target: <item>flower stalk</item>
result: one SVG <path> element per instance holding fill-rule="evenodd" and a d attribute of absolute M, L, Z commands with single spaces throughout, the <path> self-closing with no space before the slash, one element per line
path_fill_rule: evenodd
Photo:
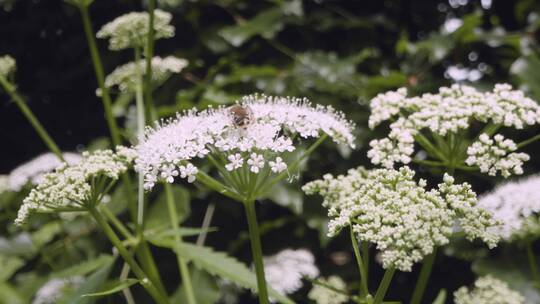
<path fill-rule="evenodd" d="M 250 240 L 253 258 L 253 262 L 255 266 L 257 280 L 259 303 L 262 304 L 269 304 L 268 294 L 265 277 L 262 252 L 262 248 L 260 238 L 260 234 L 257 220 L 256 216 L 255 205 L 255 200 L 244 200 L 244 205 L 248 222 Z"/>
<path fill-rule="evenodd" d="M 359 249 L 358 242 L 358 241 L 354 235 L 354 233 L 352 228 L 351 226 L 349 230 L 350 232 L 350 237 L 356 260 L 359 269 L 360 275 L 360 298 L 365 298 L 368 294 L 369 293 L 367 281 L 367 274 L 365 264 Z"/>
<path fill-rule="evenodd" d="M 375 295 L 374 302 L 372 303 L 376 304 L 380 304 L 384 302 L 383 301 L 391 281 L 395 272 L 395 267 L 391 267 L 386 270 L 379 286 Z"/>
<path fill-rule="evenodd" d="M 432 270 L 434 263 L 436 255 L 436 248 L 434 248 L 432 253 L 424 258 L 421 270 L 411 299 L 411 304 L 420 304 Z"/>
<path fill-rule="evenodd" d="M 184 258 L 181 257 L 179 253 L 180 247 L 182 240 L 179 234 L 175 232 L 174 236 L 175 248 L 174 250 L 176 254 L 180 273 L 182 278 L 183 287 L 189 304 L 193 304 L 197 303 L 194 294 L 188 267 L 187 263 Z M 178 225 L 179 220 L 178 219 L 176 205 L 174 199 L 173 193 L 170 185 L 165 182 L 164 186 L 166 194 L 168 210 L 171 228 L 176 229 Z"/>
<path fill-rule="evenodd" d="M 535 287 L 539 290 L 540 290 L 540 275 L 538 269 L 538 265 L 536 259 L 532 246 L 532 241 L 527 241 L 526 246 L 527 255 L 528 259 L 529 265 L 533 279 L 535 283 Z"/>

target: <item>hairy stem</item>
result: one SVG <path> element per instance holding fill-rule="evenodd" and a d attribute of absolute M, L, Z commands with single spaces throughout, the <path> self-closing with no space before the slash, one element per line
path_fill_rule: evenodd
<path fill-rule="evenodd" d="M 435 259 L 436 255 L 436 248 L 434 248 L 433 252 L 429 255 L 424 258 L 421 270 L 411 299 L 411 304 L 420 304 L 431 273 Z"/>
<path fill-rule="evenodd" d="M 244 200 L 244 205 L 248 222 L 249 230 L 250 241 L 251 245 L 253 262 L 255 266 L 257 280 L 259 303 L 262 304 L 268 304 L 269 302 L 265 276 L 264 271 L 262 248 L 260 238 L 260 234 L 256 216 L 255 205 L 255 200 Z"/>
<path fill-rule="evenodd" d="M 375 295 L 374 302 L 374 304 L 379 304 L 383 303 L 383 301 L 391 281 L 395 271 L 395 268 L 391 267 L 393 268 L 388 268 L 385 272 L 380 284 Z"/>
<path fill-rule="evenodd" d="M 47 146 L 51 152 L 55 154 L 60 160 L 65 161 L 62 154 L 60 150 L 54 141 L 30 109 L 22 98 L 17 92 L 15 86 L 13 85 L 2 76 L 0 76 L 0 84 L 6 92 L 11 98 L 15 103 L 20 110 L 27 119 L 43 141 Z"/>
<path fill-rule="evenodd" d="M 182 240 L 179 234 L 175 232 L 174 235 L 175 247 L 175 251 L 184 289 L 189 304 L 195 304 L 196 302 L 194 294 L 188 267 L 186 261 L 179 255 L 179 250 Z M 166 194 L 168 209 L 170 223 L 172 229 L 177 229 L 179 220 L 178 219 L 176 206 L 172 189 L 170 184 L 166 183 L 165 182 L 164 186 Z"/>
<path fill-rule="evenodd" d="M 350 227 L 349 232 L 350 230 L 350 235 L 351 241 L 355 256 L 360 275 L 360 297 L 362 298 L 366 297 L 369 292 L 368 289 L 367 279 L 367 275 L 363 260 L 359 249 L 358 242 L 354 234 L 352 227 Z"/>
<path fill-rule="evenodd" d="M 99 225 L 112 243 L 126 262 L 131 268 L 133 272 L 139 280 L 141 284 L 148 292 L 157 303 L 162 304 L 169 303 L 166 295 L 161 293 L 157 287 L 155 283 L 141 268 L 124 246 L 121 241 L 113 230 L 107 222 L 95 208 L 91 208 L 89 211 Z"/>

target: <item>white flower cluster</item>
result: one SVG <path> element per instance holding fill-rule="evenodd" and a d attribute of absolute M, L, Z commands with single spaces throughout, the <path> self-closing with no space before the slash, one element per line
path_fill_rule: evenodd
<path fill-rule="evenodd" d="M 64 164 L 55 154 L 49 152 L 40 155 L 32 160 L 17 167 L 9 173 L 9 186 L 11 191 L 20 191 L 26 184 L 31 183 L 32 185 L 36 185 L 41 182 L 43 175 L 52 171 Z M 80 154 L 67 152 L 62 154 L 65 161 L 68 165 L 74 165 L 79 162 L 82 158 Z"/>
<path fill-rule="evenodd" d="M 46 282 L 36 293 L 32 302 L 32 304 L 56 304 L 65 294 L 68 290 L 76 288 L 82 284 L 83 284 L 85 280 L 84 277 L 78 276 L 62 279 L 58 278 L 52 279 Z"/>
<path fill-rule="evenodd" d="M 420 180 L 417 184 L 414 179 L 415 172 L 405 166 L 398 170 L 390 169 L 378 169 L 369 171 L 361 168 L 349 170 L 348 175 L 335 177 L 326 174 L 323 179 L 307 183 L 302 189 L 309 194 L 320 193 L 324 199 L 323 206 L 328 207 L 329 223 L 329 236 L 335 236 L 342 228 L 351 226 L 360 240 L 374 243 L 380 251 L 384 268 L 394 267 L 402 271 L 411 271 L 412 265 L 433 251 L 434 247 L 448 243 L 453 230 L 455 220 L 459 221 L 463 230 L 469 239 L 480 238 L 491 247 L 495 246 L 498 240 L 497 235 L 488 231 L 491 226 L 497 224 L 485 210 L 476 207 L 476 197 L 468 184 L 455 185 L 452 177 L 445 175 L 444 182 L 435 189 L 425 191 L 426 181 Z"/>
<path fill-rule="evenodd" d="M 496 187 L 492 192 L 480 197 L 478 206 L 487 210 L 492 213 L 494 217 L 503 224 L 496 228 L 496 233 L 500 234 L 502 238 L 509 240 L 529 235 L 540 235 L 540 231 L 539 227 L 540 221 L 540 185 L 540 175 L 535 175 L 516 181 L 505 183 Z"/>
<path fill-rule="evenodd" d="M 138 68 L 142 76 L 146 74 L 146 61 L 143 59 L 139 61 L 138 67 L 133 61 L 118 67 L 110 74 L 105 78 L 105 87 L 110 88 L 117 85 L 120 92 L 132 92 L 135 90 L 137 69 Z M 152 81 L 155 85 L 159 85 L 166 81 L 170 77 L 172 73 L 180 73 L 188 64 L 187 60 L 170 56 L 163 58 L 159 57 L 155 57 L 151 59 L 152 71 Z"/>
<path fill-rule="evenodd" d="M 2 77 L 6 78 L 10 75 L 15 72 L 16 67 L 16 63 L 13 57 L 12 57 L 8 55 L 5 55 L 0 57 L 0 77 Z"/>
<path fill-rule="evenodd" d="M 480 92 L 471 87 L 460 85 L 440 88 L 438 94 L 425 94 L 421 96 L 408 98 L 406 89 L 402 88 L 398 90 L 377 95 L 371 102 L 372 113 L 369 119 L 369 128 L 374 128 L 382 122 L 389 120 L 393 121 L 390 125 L 390 132 L 386 138 L 374 140 L 370 143 L 371 149 L 368 154 L 373 164 L 380 164 L 388 168 L 392 167 L 396 162 L 409 163 L 414 152 L 414 146 L 415 136 L 419 135 L 422 130 L 427 130 L 433 134 L 443 137 L 450 133 L 456 133 L 460 130 L 469 128 L 472 120 L 518 129 L 522 129 L 526 126 L 540 123 L 540 106 L 533 100 L 524 96 L 523 91 L 513 90 L 511 86 L 506 84 L 497 84 L 492 92 Z M 505 162 L 506 158 L 501 158 L 498 162 Z M 483 156 L 476 154 L 476 160 Z M 510 162 L 517 162 L 513 158 Z M 471 152 L 475 151 L 479 150 L 475 148 Z"/>
<path fill-rule="evenodd" d="M 97 38 L 109 38 L 109 49 L 114 50 L 120 50 L 128 48 L 143 48 L 146 44 L 149 28 L 149 14 L 146 12 L 132 12 L 121 16 L 106 24 L 98 31 Z M 174 36 L 175 31 L 174 27 L 169 24 L 173 17 L 170 13 L 157 9 L 154 12 L 155 16 L 154 21 L 154 28 L 155 32 L 154 39 L 169 38 Z"/>
<path fill-rule="evenodd" d="M 264 258 L 263 260 L 265 271 L 265 278 L 268 284 L 276 291 L 281 294 L 289 294 L 293 293 L 302 287 L 302 278 L 305 277 L 313 279 L 319 275 L 319 271 L 315 264 L 315 259 L 311 252 L 304 249 L 293 250 L 291 249 L 286 249 L 273 256 Z"/>
<path fill-rule="evenodd" d="M 515 153 L 517 146 L 511 139 L 505 139 L 503 135 L 499 134 L 495 135 L 492 140 L 486 133 L 480 135 L 478 141 L 474 142 L 467 150 L 468 157 L 465 161 L 468 166 L 478 166 L 482 173 L 487 173 L 494 177 L 499 170 L 503 177 L 508 177 L 513 174 L 519 175 L 523 174 L 522 166 L 524 162 L 529 160 L 529 155 L 525 153 Z"/>
<path fill-rule="evenodd" d="M 318 304 L 340 304 L 348 302 L 348 296 L 321 285 L 315 285 L 308 294 L 308 298 L 314 301 Z M 340 290 L 345 290 L 346 286 L 345 282 L 338 276 L 330 276 L 329 278 L 325 278 L 319 279 L 320 282 L 335 289 Z"/>
<path fill-rule="evenodd" d="M 354 147 L 353 124 L 345 119 L 343 115 L 329 107 L 313 106 L 305 99 L 253 95 L 244 97 L 238 105 L 251 110 L 252 117 L 250 124 L 245 129 L 234 124 L 234 116 L 229 108 L 211 109 L 199 112 L 193 110 L 162 123 L 154 128 L 148 128 L 136 147 L 138 155 L 134 168 L 145 176 L 145 189 L 150 190 L 160 178 L 172 184 L 175 177 L 187 178 L 190 183 L 194 180 L 198 170 L 191 162 L 196 158 L 211 156 L 213 160 L 221 161 L 224 168 L 232 173 L 245 171 L 252 174 L 260 173 L 264 175 L 281 172 L 287 169 L 287 165 L 281 156 L 285 152 L 291 152 L 295 150 L 293 138 L 307 138 L 318 137 L 325 133 L 332 137 L 334 141 Z"/>
<path fill-rule="evenodd" d="M 41 182 L 34 188 L 24 200 L 22 205 L 19 210 L 15 223 L 19 225 L 23 224 L 30 214 L 34 212 L 39 212 L 71 210 L 76 210 L 83 211 L 86 204 L 92 200 L 99 200 L 107 193 L 93 193 L 97 190 L 101 191 L 104 189 L 95 189 L 100 183 L 103 188 L 103 178 L 115 180 L 124 172 L 128 169 L 136 156 L 135 152 L 131 149 L 118 146 L 116 154 L 111 150 L 100 150 L 93 152 L 83 152 L 81 162 L 71 166 L 65 165 L 58 168 L 53 172 L 44 175 Z"/>
<path fill-rule="evenodd" d="M 525 303 L 524 297 L 518 292 L 511 289 L 507 283 L 492 277 L 488 275 L 480 278 L 475 281 L 473 290 L 464 286 L 454 292 L 454 302 L 457 304 L 521 304 Z"/>

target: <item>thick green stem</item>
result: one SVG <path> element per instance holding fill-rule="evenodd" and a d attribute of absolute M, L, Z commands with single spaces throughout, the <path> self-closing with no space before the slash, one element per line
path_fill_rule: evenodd
<path fill-rule="evenodd" d="M 248 201 L 244 201 L 244 205 L 248 222 L 252 253 L 253 262 L 255 266 L 257 281 L 259 301 L 260 304 L 267 304 L 269 303 L 263 262 L 262 247 L 261 245 L 259 229 L 256 216 L 255 206 L 255 202 L 253 199 Z"/>
<path fill-rule="evenodd" d="M 368 286 L 369 280 L 369 243 L 367 242 L 361 242 L 361 248 L 360 246 L 362 256 L 363 266 L 364 264 L 365 276 L 365 280 Z"/>
<path fill-rule="evenodd" d="M 60 160 L 64 161 L 63 155 L 58 147 L 54 141 L 49 135 L 45 129 L 30 109 L 22 98 L 17 92 L 15 86 L 13 85 L 2 76 L 0 76 L 0 83 L 5 91 L 11 98 L 15 103 L 20 110 L 27 119 L 43 141 L 47 146 L 51 152 L 55 154 Z"/>
<path fill-rule="evenodd" d="M 149 124 L 153 121 L 157 120 L 157 114 L 154 107 L 153 102 L 152 94 L 153 90 L 152 85 L 152 59 L 154 52 L 154 39 L 155 33 L 154 22 L 155 16 L 154 12 L 156 4 L 156 0 L 148 0 L 148 8 L 149 20 L 148 29 L 149 29 L 145 51 L 146 66 L 145 79 L 145 98 L 146 114 Z"/>
<path fill-rule="evenodd" d="M 532 246 L 532 242 L 528 241 L 526 244 L 526 249 L 530 268 L 533 279 L 535 282 L 535 287 L 540 290 L 540 275 L 538 269 L 538 267 Z"/>
<path fill-rule="evenodd" d="M 174 233 L 175 251 L 177 258 L 179 269 L 181 275 L 185 293 L 189 304 L 195 304 L 196 300 L 194 294 L 188 267 L 186 261 L 180 256 L 179 252 L 179 248 L 181 244 L 182 240 L 178 233 Z M 176 229 L 178 225 L 179 220 L 178 219 L 176 205 L 174 201 L 174 196 L 170 184 L 166 183 L 165 182 L 164 186 L 166 194 L 168 209 L 169 216 L 171 228 Z"/>
<path fill-rule="evenodd" d="M 436 247 L 433 252 L 429 255 L 424 258 L 421 270 L 411 299 L 411 304 L 420 304 L 426 287 L 431 273 L 436 256 Z"/>
<path fill-rule="evenodd" d="M 83 5 L 77 5 L 81 14 L 85 33 L 93 64 L 99 88 L 100 88 L 102 101 L 104 107 L 105 115 L 111 136 L 112 142 L 114 146 L 121 144 L 121 140 L 120 133 L 112 112 L 112 102 L 107 87 L 105 87 L 105 80 L 102 63 L 94 36 L 92 25 L 89 15 L 87 6 Z"/>
<path fill-rule="evenodd" d="M 538 140 L 540 140 L 540 134 L 536 134 L 538 135 L 532 137 L 517 144 L 517 147 L 518 149 L 523 147 L 534 142 Z"/>
<path fill-rule="evenodd" d="M 130 240 L 134 239 L 134 237 L 131 233 L 122 223 L 106 206 L 101 206 L 100 210 L 105 216 L 121 234 L 126 239 Z"/>
<path fill-rule="evenodd" d="M 383 303 L 383 301 L 391 281 L 395 271 L 395 268 L 391 267 L 393 268 L 388 268 L 385 272 L 382 280 L 379 286 L 375 295 L 374 302 L 374 304 L 379 304 Z"/>
<path fill-rule="evenodd" d="M 161 304 L 169 303 L 166 295 L 161 293 L 157 287 L 155 283 L 141 268 L 124 246 L 121 241 L 113 230 L 107 222 L 95 208 L 93 208 L 88 210 L 112 243 L 126 262 L 128 263 L 132 270 L 139 280 L 141 284 L 149 293 L 156 302 Z"/>
<path fill-rule="evenodd" d="M 350 236 L 357 264 L 359 269 L 360 275 L 360 297 L 362 298 L 366 297 L 369 291 L 368 292 L 367 275 L 366 270 L 364 266 L 364 262 L 360 253 L 358 242 L 354 234 L 352 227 L 351 226 L 349 230 L 350 232 Z"/>

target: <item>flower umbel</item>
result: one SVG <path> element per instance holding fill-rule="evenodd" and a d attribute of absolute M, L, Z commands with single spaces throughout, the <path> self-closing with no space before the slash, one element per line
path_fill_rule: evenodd
<path fill-rule="evenodd" d="M 127 170 L 135 157 L 134 150 L 119 146 L 116 153 L 110 150 L 100 150 L 93 152 L 83 152 L 81 162 L 71 166 L 67 165 L 59 167 L 53 172 L 44 175 L 40 183 L 28 194 L 18 212 L 18 216 L 14 223 L 19 225 L 24 223 L 30 214 L 34 212 L 84 211 L 88 207 L 99 204 L 119 175 Z"/>
<path fill-rule="evenodd" d="M 423 179 L 417 183 L 413 178 L 416 173 L 407 167 L 403 167 L 398 170 L 386 169 L 366 170 L 361 167 L 349 170 L 348 175 L 335 177 L 328 174 L 321 180 L 310 182 L 302 188 L 308 194 L 318 193 L 324 197 L 323 206 L 328 207 L 329 223 L 329 236 L 335 236 L 342 228 L 350 226 L 360 240 L 374 243 L 380 251 L 384 268 L 394 267 L 402 271 L 411 271 L 412 265 L 433 251 L 434 247 L 448 243 L 453 230 L 454 220 L 458 220 L 468 239 L 480 238 L 491 247 L 496 245 L 498 237 L 487 230 L 498 223 L 484 210 L 476 207 L 476 197 L 468 184 L 455 185 L 452 177 L 445 175 L 444 182 L 436 189 L 425 191 L 426 183 Z"/>
<path fill-rule="evenodd" d="M 110 74 L 105 78 L 105 85 L 108 89 L 114 86 L 118 86 L 119 91 L 123 93 L 128 92 L 134 92 L 137 82 L 137 67 L 142 75 L 144 75 L 146 71 L 145 67 L 147 62 L 143 59 L 138 62 L 138 68 L 133 61 L 118 67 Z M 165 82 L 173 73 L 180 73 L 188 64 L 187 60 L 170 56 L 163 58 L 159 57 L 155 57 L 151 59 L 152 69 L 152 81 L 154 86 L 158 86 Z"/>
<path fill-rule="evenodd" d="M 374 128 L 384 121 L 391 120 L 390 131 L 386 138 L 373 140 L 370 144 L 371 148 L 368 154 L 372 162 L 390 168 L 397 162 L 406 164 L 412 161 L 414 150 L 414 143 L 417 142 L 430 156 L 448 165 L 465 164 L 471 166 L 476 165 L 493 176 L 499 170 L 505 178 L 511 174 L 522 174 L 521 164 L 529 158 L 525 153 L 510 153 L 517 149 L 516 144 L 500 135 L 495 136 L 495 143 L 490 139 L 488 134 L 481 136 L 480 141 L 467 148 L 463 130 L 469 129 L 474 121 L 485 124 L 494 130 L 503 127 L 519 129 L 540 123 L 540 106 L 533 100 L 524 96 L 523 92 L 515 90 L 508 84 L 497 84 L 492 92 L 480 92 L 471 87 L 459 85 L 440 88 L 438 94 L 425 94 L 421 96 L 408 98 L 406 89 L 380 94 L 370 101 L 372 113 L 369 119 L 369 128 Z M 430 137 L 436 144 L 430 144 Z"/>
<path fill-rule="evenodd" d="M 151 190 L 159 179 L 171 182 L 177 175 L 175 171 L 190 168 L 185 174 L 180 174 L 181 178 L 189 177 L 192 182 L 197 173 L 194 161 L 199 158 L 207 158 L 219 169 L 225 181 L 239 193 L 248 191 L 249 186 L 264 185 L 263 181 L 270 176 L 286 170 L 287 153 L 293 152 L 296 148 L 292 139 L 302 139 L 321 137 L 324 133 L 333 138 L 336 142 L 354 147 L 352 131 L 354 125 L 346 120 L 341 113 L 321 106 L 313 106 L 305 99 L 252 95 L 243 98 L 239 105 L 250 108 L 253 113 L 253 121 L 245 128 L 236 126 L 232 114 L 228 108 L 211 109 L 199 112 L 192 110 L 182 115 L 178 114 L 175 119 L 165 121 L 153 128 L 148 128 L 136 147 L 138 155 L 135 168 L 145 176 L 145 189 Z"/>
<path fill-rule="evenodd" d="M 36 185 L 41 182 L 43 175 L 50 172 L 64 164 L 55 154 L 49 152 L 40 155 L 32 160 L 17 167 L 9 175 L 9 186 L 12 191 L 20 191 L 27 183 L 31 183 L 32 185 Z M 62 154 L 64 159 L 68 165 L 76 165 L 82 158 L 80 154 L 67 152 Z"/>
<path fill-rule="evenodd" d="M 142 48 L 145 46 L 148 33 L 149 16 L 147 12 L 132 12 L 127 14 L 123 15 L 104 25 L 97 33 L 97 38 L 109 38 L 109 49 L 114 50 L 120 50 L 128 48 Z M 154 26 L 155 32 L 154 39 L 169 38 L 174 36 L 175 29 L 170 23 L 172 16 L 170 13 L 157 9 L 153 12 L 155 13 Z"/>
<path fill-rule="evenodd" d="M 482 196 L 479 201 L 478 206 L 487 210 L 493 213 L 494 218 L 502 222 L 501 226 L 496 227 L 496 233 L 500 234 L 504 239 L 509 240 L 516 238 L 534 237 L 540 235 L 540 191 L 540 175 L 535 175 L 516 181 L 508 182 L 498 186 L 490 193 Z"/>
<path fill-rule="evenodd" d="M 266 280 L 271 287 L 279 293 L 284 294 L 289 294 L 296 291 L 302 287 L 302 278 L 305 277 L 313 279 L 319 275 L 319 271 L 315 264 L 315 258 L 309 251 L 302 249 L 294 250 L 290 249 L 286 249 L 273 256 L 264 258 L 265 274 Z"/>
<path fill-rule="evenodd" d="M 454 302 L 457 304 L 524 304 L 524 297 L 518 292 L 511 289 L 506 282 L 496 279 L 488 275 L 477 279 L 474 284 L 474 288 L 470 289 L 464 286 L 454 292 Z"/>

